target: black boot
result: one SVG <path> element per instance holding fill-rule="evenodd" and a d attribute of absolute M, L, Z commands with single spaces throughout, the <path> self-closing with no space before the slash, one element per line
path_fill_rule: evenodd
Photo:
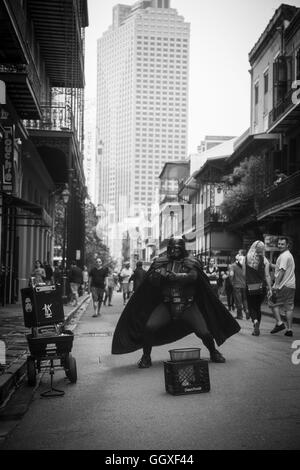
<path fill-rule="evenodd" d="M 138 362 L 138 367 L 141 368 L 148 368 L 151 366 L 152 366 L 151 356 L 152 346 L 148 344 L 147 345 L 147 340 L 145 340 L 146 344 L 143 348 L 143 354 L 141 358 Z"/>
<path fill-rule="evenodd" d="M 216 349 L 210 352 L 210 358 L 212 362 L 218 363 L 222 363 L 226 362 L 226 361 L 223 355 Z"/>
<path fill-rule="evenodd" d="M 143 354 L 141 358 L 138 363 L 138 367 L 141 368 L 148 368 L 153 365 L 152 364 L 151 357 L 152 356 Z"/>

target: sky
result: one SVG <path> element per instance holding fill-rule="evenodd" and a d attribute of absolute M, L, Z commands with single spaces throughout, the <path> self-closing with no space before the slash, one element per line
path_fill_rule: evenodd
<path fill-rule="evenodd" d="M 283 2 L 275 0 L 170 0 L 170 5 L 191 24 L 190 51 L 189 105 L 188 142 L 188 154 L 197 152 L 197 147 L 206 135 L 224 135 L 239 136 L 250 126 L 250 80 L 248 54 L 261 35 L 275 11 Z M 135 0 L 122 1 L 110 0 L 88 0 L 89 18 L 89 26 L 86 30 L 86 54 L 85 58 L 86 76 L 86 98 L 96 100 L 97 56 L 97 41 L 112 23 L 112 8 L 119 3 L 133 5 Z M 300 8 L 300 0 L 285 2 Z"/>

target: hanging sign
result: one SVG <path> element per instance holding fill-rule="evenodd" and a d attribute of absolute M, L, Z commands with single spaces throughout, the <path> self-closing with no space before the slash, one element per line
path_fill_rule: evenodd
<path fill-rule="evenodd" d="M 3 126 L 3 134 L 1 153 L 1 174 L 0 189 L 9 194 L 12 194 L 13 190 L 13 186 L 14 160 L 14 125 L 7 126 Z"/>

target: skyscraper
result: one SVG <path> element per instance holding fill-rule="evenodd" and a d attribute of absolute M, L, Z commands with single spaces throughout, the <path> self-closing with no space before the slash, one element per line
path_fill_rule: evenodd
<path fill-rule="evenodd" d="M 110 215 L 108 219 L 110 223 L 118 223 L 128 216 L 136 216 L 144 208 L 146 215 L 151 218 L 151 209 L 158 186 L 158 176 L 165 162 L 186 159 L 187 152 L 189 48 L 190 26 L 176 10 L 171 8 L 169 0 L 146 0 L 137 2 L 133 5 L 116 5 L 113 9 L 113 23 L 98 41 L 97 88 L 97 128 L 96 132 L 97 158 L 96 171 L 99 175 L 98 202 L 104 206 Z"/>

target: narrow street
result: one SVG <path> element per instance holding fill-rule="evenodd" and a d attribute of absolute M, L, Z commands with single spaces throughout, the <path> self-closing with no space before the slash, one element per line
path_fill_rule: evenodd
<path fill-rule="evenodd" d="M 65 396 L 54 398 L 41 398 L 39 394 L 50 386 L 50 375 L 45 372 L 28 411 L 2 446 L 1 450 L 32 449 L 148 450 L 161 449 L 177 450 L 248 449 L 299 449 L 300 437 L 300 365 L 292 365 L 292 341 L 300 338 L 300 326 L 294 325 L 294 338 L 287 338 L 283 334 L 269 335 L 273 322 L 271 318 L 263 316 L 261 337 L 252 337 L 250 321 L 241 321 L 241 332 L 228 340 L 220 349 L 227 359 L 226 364 L 209 363 L 211 392 L 173 396 L 165 392 L 163 361 L 169 360 L 168 349 L 184 347 L 201 347 L 201 358 L 208 358 L 208 352 L 193 334 L 175 343 L 155 348 L 152 355 L 153 363 L 152 368 L 140 370 L 135 366 L 142 352 L 138 351 L 127 355 L 115 356 L 110 355 L 112 334 L 122 308 L 121 294 L 115 292 L 112 307 L 103 307 L 101 318 L 92 318 L 92 305 L 91 301 L 74 331 L 75 337 L 72 352 L 77 361 L 78 379 L 77 384 L 70 384 L 63 370 L 56 370 L 54 377 L 54 387 L 65 391 Z"/>

